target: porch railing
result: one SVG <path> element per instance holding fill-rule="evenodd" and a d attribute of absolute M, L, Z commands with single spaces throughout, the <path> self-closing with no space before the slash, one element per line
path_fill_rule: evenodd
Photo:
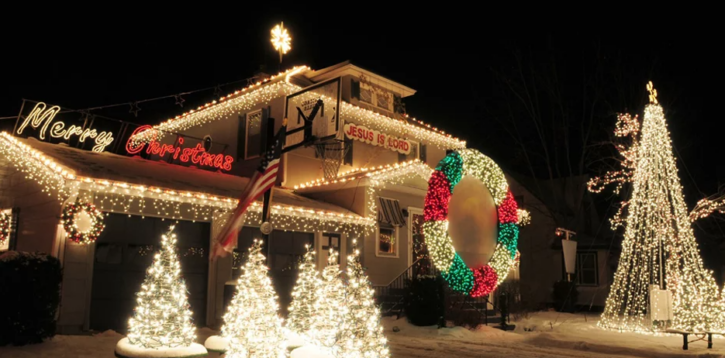
<path fill-rule="evenodd" d="M 435 267 L 429 259 L 425 258 L 415 261 L 411 266 L 386 285 L 373 286 L 377 302 L 380 306 L 382 315 L 396 314 L 399 316 L 403 314 L 403 309 L 405 300 L 405 296 L 409 290 L 408 284 L 414 279 L 420 276 L 439 276 L 440 272 Z M 488 296 L 480 297 L 472 297 L 453 290 L 446 285 L 444 290 L 445 302 L 445 315 L 451 318 L 455 321 L 473 321 L 488 325 L 491 312 L 488 307 L 490 303 Z M 472 313 L 475 317 L 470 317 Z"/>

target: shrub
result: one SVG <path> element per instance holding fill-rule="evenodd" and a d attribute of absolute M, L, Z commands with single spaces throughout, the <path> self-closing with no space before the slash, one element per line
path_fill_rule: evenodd
<path fill-rule="evenodd" d="M 408 321 L 413 325 L 422 326 L 438 325 L 444 312 L 444 301 L 443 282 L 441 276 L 425 276 L 421 275 L 411 280 L 407 280 L 406 283 L 408 289 L 405 296 L 404 311 Z"/>
<path fill-rule="evenodd" d="M 10 251 L 0 256 L 0 347 L 8 344 L 19 345 L 40 343 L 45 339 L 55 335 L 56 327 L 56 315 L 60 299 L 61 267 L 58 259 L 47 254 Z"/>
<path fill-rule="evenodd" d="M 553 290 L 553 297 L 556 310 L 563 312 L 574 312 L 575 307 L 578 297 L 578 292 L 577 287 L 575 283 L 562 280 L 554 283 Z"/>

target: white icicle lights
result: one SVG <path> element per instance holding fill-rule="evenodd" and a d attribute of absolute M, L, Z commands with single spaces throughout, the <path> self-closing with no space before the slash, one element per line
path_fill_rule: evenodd
<path fill-rule="evenodd" d="M 137 298 L 137 304 L 134 317 L 129 320 L 129 326 L 128 341 L 133 345 L 151 349 L 183 347 L 191 346 L 196 339 L 195 328 L 191 321 L 192 314 L 187 297 L 187 290 L 181 275 L 181 270 L 176 250 L 176 235 L 173 231 L 175 226 L 171 226 L 169 232 L 163 235 L 160 251 L 155 254 L 152 266 L 148 268 L 146 277 Z"/>
<path fill-rule="evenodd" d="M 286 349 L 285 339 L 282 329 L 282 320 L 278 314 L 278 299 L 268 275 L 268 267 L 264 265 L 265 258 L 262 252 L 262 240 L 255 239 L 253 244 L 249 251 L 249 257 L 237 284 L 237 291 L 224 318 L 225 323 L 221 334 L 231 340 L 225 358 L 277 358 L 284 357 Z"/>

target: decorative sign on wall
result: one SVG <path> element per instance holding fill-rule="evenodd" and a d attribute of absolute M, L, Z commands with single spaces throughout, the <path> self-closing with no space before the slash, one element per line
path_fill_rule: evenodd
<path fill-rule="evenodd" d="M 367 127 L 349 123 L 346 123 L 344 127 L 344 131 L 347 138 L 364 142 L 372 145 L 379 146 L 404 154 L 410 154 L 411 146 L 410 141 L 393 136 L 388 135 L 375 130 L 369 129 Z"/>
<path fill-rule="evenodd" d="M 145 148 L 147 154 L 157 155 L 162 158 L 169 153 L 174 159 L 186 163 L 190 162 L 197 165 L 221 169 L 227 171 L 231 170 L 234 160 L 233 156 L 221 154 L 213 154 L 206 152 L 203 143 L 199 143 L 194 147 L 181 148 L 184 143 L 184 137 L 179 137 L 176 143 L 172 144 L 164 144 L 152 139 L 148 144 L 145 142 L 136 142 L 133 139 L 136 134 L 152 128 L 149 124 L 137 128 L 129 138 L 126 144 L 126 151 L 132 155 L 140 153 Z"/>
<path fill-rule="evenodd" d="M 84 126 L 72 125 L 66 127 L 66 123 L 59 120 L 54 121 L 55 117 L 61 109 L 59 106 L 53 106 L 48 109 L 46 104 L 42 102 L 38 102 L 28 116 L 19 125 L 16 132 L 20 136 L 29 124 L 33 129 L 40 130 L 38 134 L 39 139 L 45 140 L 48 133 L 53 138 L 61 138 L 68 141 L 73 136 L 78 136 L 78 140 L 82 143 L 87 139 L 90 138 L 95 140 L 95 146 L 91 149 L 96 152 L 103 152 L 107 146 L 113 142 L 114 138 L 112 132 L 102 131 L 98 132 L 96 129 L 84 128 Z"/>

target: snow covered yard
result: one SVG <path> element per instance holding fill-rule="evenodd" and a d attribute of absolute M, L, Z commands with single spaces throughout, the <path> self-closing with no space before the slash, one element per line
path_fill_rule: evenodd
<path fill-rule="evenodd" d="M 418 327 L 410 325 L 403 319 L 383 318 L 385 333 L 388 338 L 393 358 L 432 357 L 438 358 L 495 357 L 538 357 L 542 358 L 571 357 L 601 358 L 608 357 L 725 357 L 725 339 L 715 339 L 713 349 L 708 350 L 706 342 L 691 343 L 689 351 L 681 351 L 682 336 L 668 336 L 662 337 L 633 334 L 625 334 L 600 330 L 595 325 L 599 317 L 550 312 L 538 312 L 516 323 L 516 331 L 504 332 L 492 327 L 482 326 L 474 330 L 458 327 L 438 329 L 434 327 Z M 112 331 L 108 331 L 92 336 L 57 336 L 43 344 L 20 347 L 0 347 L 0 357 L 17 358 L 112 358 L 116 343 L 124 336 Z M 208 329 L 199 329 L 197 342 L 203 343 L 208 337 L 218 332 Z M 399 327 L 399 332 L 393 332 L 393 326 Z M 217 357 L 214 353 L 208 357 Z"/>
<path fill-rule="evenodd" d="M 392 354 L 394 358 L 415 357 L 566 357 L 661 357 L 665 358 L 692 357 L 725 357 L 725 339 L 714 339 L 713 349 L 707 349 L 707 342 L 691 343 L 688 351 L 682 351 L 682 336 L 656 336 L 620 333 L 601 330 L 596 325 L 598 315 L 587 316 L 554 312 L 537 312 L 515 323 L 517 329 L 513 332 L 504 332 L 492 327 L 481 326 L 474 330 L 458 327 L 438 329 L 434 327 L 417 327 L 410 325 L 404 320 L 384 319 L 385 333 L 389 340 Z M 401 330 L 396 333 L 392 329 L 395 325 Z"/>

